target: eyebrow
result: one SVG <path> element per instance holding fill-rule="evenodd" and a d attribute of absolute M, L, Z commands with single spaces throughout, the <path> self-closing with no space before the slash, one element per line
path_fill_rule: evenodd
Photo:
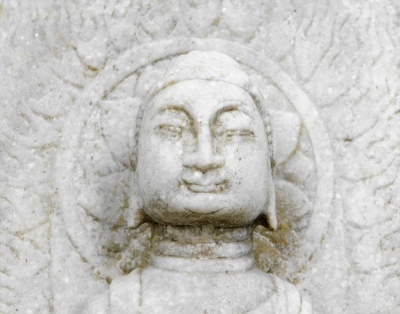
<path fill-rule="evenodd" d="M 241 110 L 240 105 L 244 104 L 243 103 L 238 101 L 225 101 L 221 103 L 226 103 L 227 105 L 220 108 L 213 114 L 210 120 L 212 124 L 217 120 L 219 116 L 226 112 L 233 111 L 239 111 L 243 113 L 248 116 L 251 120 L 254 120 L 254 118 L 247 112 L 243 110 Z"/>
<path fill-rule="evenodd" d="M 157 114 L 161 114 L 165 112 L 172 111 L 172 110 L 184 113 L 187 118 L 191 119 L 191 115 L 190 114 L 183 106 L 179 105 L 169 104 L 165 104 L 167 105 L 163 105 L 157 112 Z"/>

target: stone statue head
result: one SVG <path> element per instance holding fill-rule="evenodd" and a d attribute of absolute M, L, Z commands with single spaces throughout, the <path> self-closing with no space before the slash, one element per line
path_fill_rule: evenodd
<path fill-rule="evenodd" d="M 272 132 L 265 100 L 248 75 L 240 69 L 239 64 L 228 56 L 218 52 L 193 51 L 176 59 L 160 79 L 156 81 L 145 98 L 138 112 L 135 139 L 136 143 L 132 161 L 135 188 L 139 200 L 135 224 L 144 217 L 150 217 L 154 222 L 173 225 L 211 225 L 219 227 L 239 227 L 253 224 L 255 220 L 264 221 L 272 230 L 277 228 L 274 185 L 272 177 L 273 152 L 272 147 Z"/>

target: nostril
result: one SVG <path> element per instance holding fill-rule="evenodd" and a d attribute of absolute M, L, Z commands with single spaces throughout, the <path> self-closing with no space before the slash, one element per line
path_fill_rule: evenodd
<path fill-rule="evenodd" d="M 214 163 L 219 167 L 224 165 L 225 164 L 225 160 L 223 156 L 218 155 L 214 155 Z"/>
<path fill-rule="evenodd" d="M 188 168 L 192 168 L 200 171 L 203 173 L 223 166 L 225 162 L 223 157 L 218 155 L 211 155 L 205 156 L 207 155 L 196 153 L 198 154 L 194 154 L 187 156 L 184 160 L 184 166 Z"/>
<path fill-rule="evenodd" d="M 194 167 L 195 169 L 199 171 L 203 174 L 204 174 L 209 171 L 214 169 L 217 168 L 214 164 L 210 163 L 208 164 L 199 164 Z"/>

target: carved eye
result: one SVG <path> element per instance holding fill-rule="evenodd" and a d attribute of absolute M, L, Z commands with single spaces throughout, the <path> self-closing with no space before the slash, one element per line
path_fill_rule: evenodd
<path fill-rule="evenodd" d="M 221 134 L 223 135 L 223 136 L 229 139 L 231 138 L 238 137 L 252 137 L 254 136 L 254 132 L 250 130 L 227 130 Z"/>
<path fill-rule="evenodd" d="M 176 138 L 181 137 L 183 131 L 183 127 L 182 127 L 178 125 L 164 124 L 158 126 L 159 131 L 164 135 L 174 137 Z"/>
<path fill-rule="evenodd" d="M 233 109 L 224 111 L 218 116 L 213 126 L 213 131 L 214 135 L 222 145 L 223 142 L 227 143 L 232 142 L 232 143 L 241 142 L 248 142 L 254 139 L 255 135 L 253 130 L 253 126 L 254 122 L 252 117 L 248 114 L 244 112 L 237 109 Z"/>
<path fill-rule="evenodd" d="M 217 129 L 215 134 L 220 140 L 231 141 L 237 141 L 250 139 L 254 137 L 254 133 L 252 130 L 244 129 L 225 129 L 219 128 L 219 130 Z"/>
<path fill-rule="evenodd" d="M 182 128 L 181 126 L 167 125 L 161 125 L 158 127 L 163 130 L 168 132 L 175 133 L 180 133 L 182 132 Z"/>

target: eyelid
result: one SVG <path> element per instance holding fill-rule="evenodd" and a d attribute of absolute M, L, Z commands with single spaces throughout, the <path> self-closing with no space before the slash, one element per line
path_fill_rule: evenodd
<path fill-rule="evenodd" d="M 182 132 L 182 129 L 184 129 L 180 126 L 173 125 L 169 124 L 161 124 L 156 127 L 159 129 L 160 129 L 172 132 Z"/>
<path fill-rule="evenodd" d="M 183 127 L 187 126 L 189 124 L 188 121 L 185 121 L 181 119 L 159 119 L 162 120 L 158 122 L 157 125 L 161 126 L 162 125 L 167 125 Z"/>
<path fill-rule="evenodd" d="M 254 131 L 251 129 L 244 128 L 232 129 L 226 129 L 220 128 L 222 129 L 216 130 L 215 135 L 220 136 L 224 135 L 241 136 L 254 136 Z"/>

